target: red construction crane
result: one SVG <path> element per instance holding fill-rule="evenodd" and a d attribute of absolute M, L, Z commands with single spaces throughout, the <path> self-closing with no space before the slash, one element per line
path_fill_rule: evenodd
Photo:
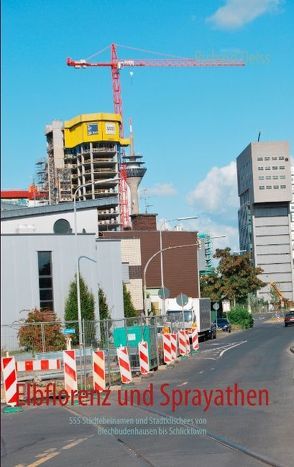
<path fill-rule="evenodd" d="M 111 69 L 112 81 L 114 112 L 118 114 L 123 118 L 122 107 L 122 102 L 120 80 L 120 70 L 126 67 L 219 67 L 236 66 L 238 67 L 246 65 L 241 61 L 211 60 L 197 60 L 190 58 L 178 58 L 174 57 L 161 59 L 119 59 L 117 52 L 118 44 L 112 44 L 103 50 L 103 51 L 110 47 L 111 51 L 111 60 L 108 62 L 90 62 L 84 59 L 76 60 L 69 58 L 67 60 L 67 65 L 76 68 L 99 67 L 108 67 Z M 126 169 L 122 163 L 120 166 L 120 179 L 121 215 L 123 228 L 129 224 L 128 205 L 126 197 L 127 190 L 126 181 Z M 133 50 L 150 53 L 150 51 L 123 46 L 120 46 Z M 123 122 L 121 128 L 121 136 L 123 136 Z"/>

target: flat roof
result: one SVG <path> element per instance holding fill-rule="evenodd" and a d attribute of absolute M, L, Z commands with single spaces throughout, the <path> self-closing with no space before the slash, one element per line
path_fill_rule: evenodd
<path fill-rule="evenodd" d="M 47 205 L 32 207 L 17 207 L 16 209 L 6 210 L 1 211 L 1 219 L 4 220 L 16 218 L 29 217 L 51 214 L 65 212 L 73 211 L 74 207 L 74 202 L 66 202 L 53 205 Z M 117 196 L 113 196 L 105 198 L 99 198 L 92 200 L 81 201 L 76 203 L 77 210 L 85 210 L 102 206 L 106 206 L 117 205 L 118 201 Z"/>

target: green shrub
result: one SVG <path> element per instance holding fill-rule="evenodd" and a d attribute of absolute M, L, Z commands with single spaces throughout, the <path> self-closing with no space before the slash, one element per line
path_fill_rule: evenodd
<path fill-rule="evenodd" d="M 246 308 L 239 306 L 235 306 L 228 314 L 228 318 L 231 324 L 234 325 L 238 325 L 243 329 L 247 329 L 253 327 L 253 321 L 254 323 L 252 316 L 248 311 Z"/>

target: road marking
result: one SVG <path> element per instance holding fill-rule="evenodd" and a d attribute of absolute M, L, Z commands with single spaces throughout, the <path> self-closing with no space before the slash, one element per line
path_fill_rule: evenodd
<path fill-rule="evenodd" d="M 61 454 L 61 450 L 66 450 L 78 445 L 79 444 L 94 436 L 95 435 L 91 435 L 91 436 L 85 438 L 81 438 L 74 441 L 70 440 L 71 442 L 65 446 L 61 447 L 60 451 L 57 451 L 56 448 L 50 448 L 35 457 L 41 457 L 38 460 L 26 466 L 29 467 L 37 467 L 60 454 Z M 14 467 L 25 467 L 24 465 L 20 464 Z M 48 452 L 50 451 L 55 451 L 53 452 Z"/>
<path fill-rule="evenodd" d="M 84 441 L 85 441 L 89 438 L 95 436 L 93 435 L 91 436 L 86 438 L 82 438 L 75 441 L 66 445 L 61 448 L 62 450 L 69 449 L 83 442 Z"/>
<path fill-rule="evenodd" d="M 177 387 L 180 387 L 188 384 L 187 380 L 186 382 L 180 383 L 182 384 L 177 385 Z"/>
<path fill-rule="evenodd" d="M 221 358 L 225 352 L 229 350 L 247 342 L 247 340 L 245 340 L 233 345 L 232 346 L 225 349 L 220 353 L 219 358 Z"/>
<path fill-rule="evenodd" d="M 57 456 L 61 452 L 57 451 L 56 452 L 47 454 L 48 455 L 44 456 L 38 460 L 28 465 L 27 467 L 36 467 L 40 465 Z"/>

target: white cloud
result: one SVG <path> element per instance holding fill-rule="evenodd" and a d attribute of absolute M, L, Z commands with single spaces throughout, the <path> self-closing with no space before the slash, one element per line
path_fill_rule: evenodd
<path fill-rule="evenodd" d="M 170 183 L 158 183 L 153 186 L 148 188 L 142 189 L 140 191 L 141 196 L 147 195 L 148 196 L 168 197 L 176 195 L 177 192 L 174 186 Z"/>
<path fill-rule="evenodd" d="M 212 16 L 206 20 L 221 29 L 237 29 L 250 22 L 262 15 L 276 11 L 283 2 L 283 0 L 226 0 L 225 5 L 219 8 Z"/>
<path fill-rule="evenodd" d="M 222 167 L 213 167 L 208 173 L 204 179 L 198 183 L 193 191 L 188 194 L 188 202 L 199 211 L 205 211 L 209 213 L 224 214 L 232 215 L 232 207 L 236 211 L 239 204 L 237 192 L 237 185 L 236 164 L 234 160 L 229 164 Z M 237 216 L 237 211 L 235 215 Z"/>

